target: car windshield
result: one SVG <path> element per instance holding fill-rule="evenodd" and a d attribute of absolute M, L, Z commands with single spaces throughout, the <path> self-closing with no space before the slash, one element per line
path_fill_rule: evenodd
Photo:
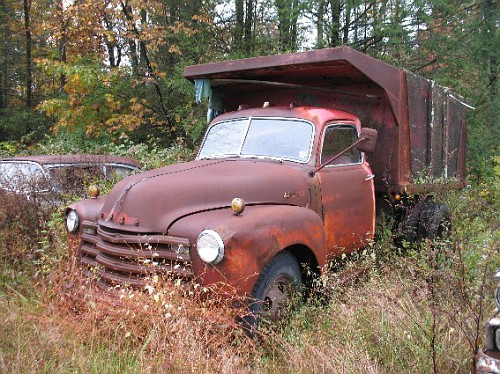
<path fill-rule="evenodd" d="M 79 193 L 85 190 L 85 186 L 104 178 L 104 171 L 102 166 L 98 164 L 93 165 L 70 165 L 52 166 L 47 169 L 50 175 L 51 183 L 56 191 L 68 193 Z"/>
<path fill-rule="evenodd" d="M 257 157 L 270 158 L 300 162 L 307 162 L 310 156 L 313 133 L 313 126 L 308 122 L 296 119 L 256 118 L 247 118 L 216 123 L 209 130 L 198 157 L 200 159 L 223 157 Z"/>
<path fill-rule="evenodd" d="M 6 190 L 23 192 L 36 191 L 42 191 L 47 189 L 47 182 L 41 166 L 35 163 L 29 162 L 0 162 L 0 187 Z"/>

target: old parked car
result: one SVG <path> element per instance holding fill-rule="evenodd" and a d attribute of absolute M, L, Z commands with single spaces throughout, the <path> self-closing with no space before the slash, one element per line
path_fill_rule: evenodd
<path fill-rule="evenodd" d="M 117 177 L 124 177 L 138 171 L 140 167 L 139 163 L 134 159 L 107 155 L 91 155 L 79 154 L 77 155 L 56 155 L 20 156 L 0 159 L 0 188 L 7 191 L 26 195 L 28 198 L 34 194 L 52 194 L 75 193 L 79 191 L 85 183 L 93 179 L 111 179 Z"/>
<path fill-rule="evenodd" d="M 93 155 L 80 154 L 76 155 L 54 155 L 20 156 L 0 159 L 0 193 L 2 200 L 0 211 L 0 221 L 15 221 L 29 204 L 39 207 L 53 206 L 62 203 L 66 195 L 75 195 L 86 196 L 85 190 L 89 183 L 104 179 L 111 180 L 116 178 L 117 180 L 136 172 L 140 169 L 140 165 L 135 159 L 105 155 Z"/>
<path fill-rule="evenodd" d="M 281 318 L 294 290 L 310 282 L 310 275 L 324 272 L 329 260 L 344 253 L 358 250 L 374 239 L 375 222 L 384 212 L 395 216 L 407 241 L 443 235 L 450 227 L 448 209 L 431 198 L 436 191 L 464 186 L 466 133 L 465 106 L 458 96 L 428 80 L 345 47 L 284 55 L 259 57 L 187 67 L 183 75 L 195 83 L 197 99 L 208 98 L 210 123 L 196 160 L 146 172 L 125 178 L 106 195 L 71 204 L 65 212 L 70 245 L 83 266 L 94 268 L 98 283 L 107 288 L 124 285 L 144 288 L 152 278 L 174 278 L 180 282 L 195 281 L 203 285 L 219 285 L 223 291 L 253 300 L 249 305 L 253 314 L 275 320 Z"/>
<path fill-rule="evenodd" d="M 479 374 L 500 374 L 500 268 L 495 273 L 495 279 L 499 282 L 495 291 L 496 312 L 486 323 L 486 349 L 479 351 L 476 357 L 476 372 Z"/>

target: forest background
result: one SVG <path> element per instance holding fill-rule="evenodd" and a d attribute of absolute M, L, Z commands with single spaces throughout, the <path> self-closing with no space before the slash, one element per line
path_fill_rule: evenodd
<path fill-rule="evenodd" d="M 499 9 L 497 0 L 301 0 L 207 0 L 203 1 L 121 0 L 0 0 L 0 154 L 29 151 L 39 143 L 61 139 L 62 152 L 100 151 L 98 146 L 128 142 L 168 147 L 179 144 L 193 149 L 206 127 L 202 109 L 193 106 L 194 88 L 182 76 L 183 68 L 188 65 L 230 59 L 347 45 L 370 55 L 434 80 L 462 95 L 467 103 L 476 108 L 469 117 L 469 171 L 477 178 L 492 173 L 500 135 L 498 112 Z"/>
<path fill-rule="evenodd" d="M 484 320 L 493 309 L 491 272 L 500 265 L 500 183 L 498 70 L 500 45 L 498 0 L 147 0 L 0 0 L 0 157 L 19 154 L 104 153 L 135 157 L 148 169 L 192 158 L 207 124 L 204 105 L 194 104 L 194 86 L 181 75 L 185 65 L 345 45 L 433 80 L 461 95 L 465 103 L 475 108 L 468 115 L 467 188 L 437 194 L 436 198 L 449 206 L 454 228 L 449 238 L 400 250 L 393 245 L 390 221 L 377 228 L 377 241 L 318 280 L 317 293 L 281 325 L 262 328 L 256 340 L 247 339 L 235 321 L 239 311 L 229 306 L 231 300 L 206 299 L 199 291 L 188 295 L 172 286 L 145 293 L 125 293 L 119 302 L 107 303 L 89 289 L 68 253 L 61 207 L 45 213 L 19 204 L 23 218 L 0 230 L 0 372 L 175 372 L 394 373 L 459 373 L 472 371 L 474 354 L 484 345 Z"/>

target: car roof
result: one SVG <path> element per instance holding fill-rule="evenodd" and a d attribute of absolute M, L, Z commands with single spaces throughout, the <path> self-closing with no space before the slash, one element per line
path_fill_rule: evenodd
<path fill-rule="evenodd" d="M 132 158 L 108 155 L 75 154 L 66 155 L 44 155 L 22 156 L 9 157 L 0 159 L 0 162 L 9 161 L 15 161 L 20 162 L 24 161 L 29 162 L 34 162 L 42 165 L 63 164 L 123 164 L 134 167 L 140 168 L 141 166 L 139 162 Z"/>

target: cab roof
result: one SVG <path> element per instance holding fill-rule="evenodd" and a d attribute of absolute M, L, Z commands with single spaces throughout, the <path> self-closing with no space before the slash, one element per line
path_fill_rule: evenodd
<path fill-rule="evenodd" d="M 260 107 L 256 108 L 241 109 L 237 111 L 229 112 L 216 117 L 217 122 L 230 119 L 246 117 L 270 117 L 293 118 L 308 120 L 317 125 L 321 126 L 330 121 L 345 121 L 355 123 L 359 125 L 359 118 L 352 114 L 344 111 L 326 108 L 314 107 L 274 106 L 276 107 L 268 107 L 264 108 Z"/>

